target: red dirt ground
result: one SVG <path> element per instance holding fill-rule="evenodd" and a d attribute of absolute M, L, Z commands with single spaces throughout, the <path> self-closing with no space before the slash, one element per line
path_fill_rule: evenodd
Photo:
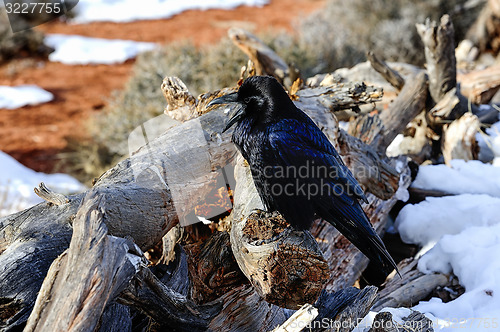
<path fill-rule="evenodd" d="M 0 150 L 11 155 L 25 165 L 38 171 L 51 172 L 58 159 L 56 155 L 67 147 L 67 136 L 86 139 L 85 121 L 92 113 L 100 111 L 105 105 L 113 90 L 121 89 L 129 77 L 134 61 L 129 61 L 123 64 L 109 66 L 105 65 L 73 66 L 43 61 L 18 61 L 0 66 L 0 85 L 35 84 L 55 94 L 55 100 L 49 103 L 12 110 L 0 109 Z M 190 40 L 197 45 L 214 43 L 226 34 L 228 28 L 232 26 L 243 27 L 257 32 L 272 29 L 285 29 L 293 32 L 293 25 L 298 19 L 324 6 L 326 0 L 272 0 L 270 4 L 261 8 L 243 6 L 230 11 L 221 10 L 187 11 L 166 20 L 140 21 L 122 24 L 105 22 L 82 25 L 69 25 L 59 22 L 51 22 L 37 28 L 43 32 L 50 33 L 76 34 L 93 37 L 112 38 L 164 43 L 180 40 Z"/>

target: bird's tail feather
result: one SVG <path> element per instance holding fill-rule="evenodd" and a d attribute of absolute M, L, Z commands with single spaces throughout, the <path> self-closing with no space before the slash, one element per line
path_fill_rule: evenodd
<path fill-rule="evenodd" d="M 395 262 L 388 252 L 384 244 L 372 226 L 362 208 L 358 205 L 360 211 L 355 211 L 358 213 L 345 213 L 349 211 L 338 212 L 330 210 L 325 210 L 321 211 L 321 217 L 330 223 L 352 243 L 366 256 L 372 261 L 378 264 L 379 268 L 387 274 L 395 270 L 399 273 Z M 351 210 L 355 206 L 350 206 L 349 212 L 355 212 Z"/>

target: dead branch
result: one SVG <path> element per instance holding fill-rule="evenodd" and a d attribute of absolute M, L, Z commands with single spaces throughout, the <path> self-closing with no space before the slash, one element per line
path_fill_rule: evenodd
<path fill-rule="evenodd" d="M 370 62 L 371 66 L 379 73 L 393 86 L 398 90 L 402 89 L 406 81 L 394 70 L 388 66 L 385 62 L 380 59 L 371 51 L 367 52 L 367 57 Z"/>
<path fill-rule="evenodd" d="M 425 107 L 428 86 L 426 74 L 421 72 L 414 78 L 408 80 L 398 96 L 389 107 L 388 109 L 383 111 L 378 115 L 371 116 L 369 115 L 359 118 L 350 124 L 349 130 L 349 134 L 358 137 L 364 142 L 370 145 L 380 152 L 385 152 L 386 149 L 396 136 L 404 130 L 409 122 L 415 118 Z"/>
<path fill-rule="evenodd" d="M 248 56 L 253 63 L 255 67 L 257 75 L 267 75 L 274 76 L 281 83 L 290 88 L 292 84 L 298 76 L 294 71 L 290 72 L 289 67 L 284 60 L 283 60 L 270 48 L 258 38 L 256 36 L 245 30 L 240 28 L 232 28 L 228 31 L 228 35 L 232 42 L 237 46 Z"/>
<path fill-rule="evenodd" d="M 41 198 L 51 203 L 59 206 L 60 205 L 68 203 L 70 201 L 63 195 L 50 190 L 42 181 L 37 188 L 34 188 L 34 192 Z"/>

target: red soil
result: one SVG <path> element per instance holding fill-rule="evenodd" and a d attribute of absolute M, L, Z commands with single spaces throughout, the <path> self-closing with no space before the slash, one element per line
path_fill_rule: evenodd
<path fill-rule="evenodd" d="M 55 94 L 55 100 L 49 103 L 12 110 L 0 109 L 0 150 L 9 154 L 27 166 L 38 171 L 51 172 L 58 159 L 57 154 L 67 148 L 67 137 L 84 139 L 88 136 L 84 125 L 85 121 L 92 113 L 100 111 L 105 105 L 112 91 L 123 88 L 130 74 L 134 61 L 112 66 L 105 65 L 73 66 L 43 61 L 26 65 L 26 61 L 18 61 L 0 66 L 0 85 L 35 84 Z M 298 19 L 324 6 L 326 0 L 272 0 L 270 4 L 261 8 L 247 7 L 243 6 L 230 11 L 221 10 L 187 11 L 166 20 L 140 21 L 120 24 L 106 22 L 81 25 L 69 25 L 59 22 L 51 22 L 37 28 L 47 33 L 77 34 L 94 37 L 124 39 L 164 43 L 181 40 L 190 40 L 197 45 L 214 43 L 226 34 L 228 27 L 237 26 L 258 32 L 273 29 L 284 29 L 293 32 L 293 25 Z"/>

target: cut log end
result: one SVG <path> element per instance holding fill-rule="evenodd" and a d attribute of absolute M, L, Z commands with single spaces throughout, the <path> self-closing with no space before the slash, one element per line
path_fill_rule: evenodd
<path fill-rule="evenodd" d="M 283 217 L 277 213 L 269 213 L 258 210 L 252 213 L 247 219 L 242 231 L 245 244 L 242 250 L 246 255 L 247 269 L 246 273 L 259 294 L 268 302 L 286 308 L 295 309 L 306 303 L 314 303 L 319 296 L 324 284 L 329 277 L 329 268 L 314 239 L 308 231 L 297 231 L 290 228 L 286 228 L 287 224 Z"/>

